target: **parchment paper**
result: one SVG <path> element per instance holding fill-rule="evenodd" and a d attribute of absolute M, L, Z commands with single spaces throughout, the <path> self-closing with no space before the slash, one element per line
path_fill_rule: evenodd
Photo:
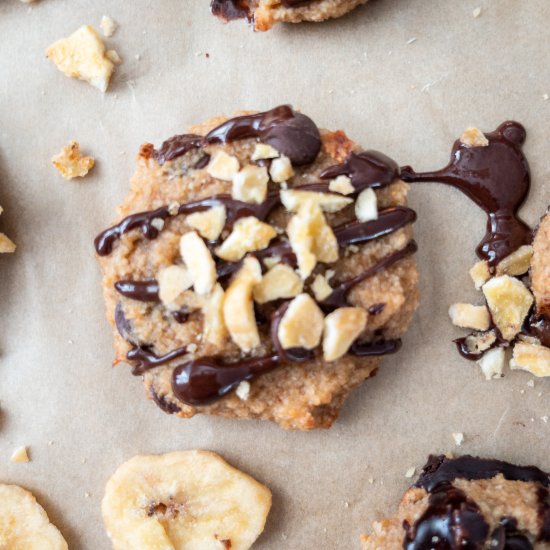
<path fill-rule="evenodd" d="M 212 449 L 274 490 L 273 508 L 257 549 L 359 548 L 358 536 L 375 519 L 393 511 L 409 482 L 404 474 L 412 466 L 421 467 L 429 453 L 453 451 L 493 456 L 550 469 L 550 425 L 540 418 L 550 414 L 550 380 L 537 380 L 531 389 L 526 373 L 507 372 L 505 379 L 485 382 L 477 366 L 459 357 L 450 341 L 463 333 L 447 320 L 449 303 L 480 299 L 466 273 L 475 260 L 474 247 L 484 234 L 485 216 L 457 191 L 434 184 L 417 185 L 410 193 L 410 203 L 420 214 L 416 225 L 422 301 L 401 353 L 386 359 L 378 375 L 356 391 L 331 431 L 287 432 L 269 423 L 232 421 L 206 417 L 183 420 L 166 415 L 145 399 L 142 384 L 123 366 L 112 369 L 112 335 L 106 321 L 92 239 L 114 219 L 116 205 L 126 193 L 140 143 L 156 143 L 209 117 L 245 108 L 266 109 L 286 101 L 303 110 L 324 128 L 342 128 L 365 147 L 377 149 L 420 170 L 438 168 L 447 162 L 453 140 L 470 124 L 490 131 L 509 117 L 523 122 L 528 130 L 527 153 L 533 173 L 533 191 L 521 214 L 534 224 L 550 202 L 550 101 L 542 99 L 550 90 L 550 5 L 547 0 L 374 0 L 342 19 L 319 25 L 280 26 L 267 34 L 254 34 L 243 22 L 225 26 L 209 15 L 207 0 L 41 0 L 30 8 L 16 0 L 0 0 L 0 203 L 5 209 L 0 226 L 18 244 L 16 255 L 0 257 L 0 481 L 21 484 L 34 492 L 74 549 L 110 549 L 99 513 L 104 484 L 119 464 L 136 454 L 192 448 Z M 104 12 L 121 24 L 115 36 L 106 42 L 124 58 L 106 95 L 82 82 L 67 79 L 43 56 L 46 46 L 89 22 L 97 27 Z M 87 179 L 65 183 L 50 164 L 50 158 L 73 138 L 98 161 Z M 19 445 L 30 446 L 30 464 L 10 464 L 9 455 Z M 464 432 L 465 443 L 456 447 L 451 432 Z M 481 6 L 478 19 L 471 12 Z"/>

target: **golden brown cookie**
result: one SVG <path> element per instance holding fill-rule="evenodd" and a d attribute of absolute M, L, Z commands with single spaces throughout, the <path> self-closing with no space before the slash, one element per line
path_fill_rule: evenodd
<path fill-rule="evenodd" d="M 272 419 L 285 428 L 307 429 L 331 426 L 348 394 L 377 369 L 382 355 L 397 351 L 418 302 L 417 273 L 412 255 L 416 249 L 411 226 L 416 214 L 406 206 L 407 185 L 400 180 L 397 165 L 383 154 L 362 150 L 342 133 L 319 130 L 312 120 L 284 105 L 263 113 L 213 119 L 165 142 L 158 151 L 151 145 L 142 146 L 130 194 L 119 208 L 118 223 L 97 236 L 95 243 L 103 274 L 103 285 L 109 322 L 115 327 L 116 362 L 130 362 L 136 375 L 142 375 L 149 395 L 164 411 L 186 418 L 201 413 L 236 418 Z"/>

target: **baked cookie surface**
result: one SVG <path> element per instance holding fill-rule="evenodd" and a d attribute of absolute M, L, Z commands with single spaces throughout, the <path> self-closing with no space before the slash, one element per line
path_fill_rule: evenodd
<path fill-rule="evenodd" d="M 486 460 L 466 455 L 453 459 L 442 456 L 431 456 L 414 486 L 405 493 L 396 516 L 374 523 L 372 535 L 362 535 L 363 549 L 368 550 L 429 549 L 440 550 L 477 549 L 522 550 L 547 550 L 550 546 L 550 504 L 548 487 L 550 482 L 548 474 L 533 466 L 523 467 L 496 460 Z"/>
<path fill-rule="evenodd" d="M 142 145 L 129 195 L 118 210 L 118 223 L 97 236 L 95 244 L 102 270 L 108 321 L 115 327 L 116 362 L 131 363 L 134 374 L 143 376 L 148 395 L 166 412 L 187 418 L 200 413 L 236 418 L 272 419 L 285 428 L 306 429 L 331 426 L 350 391 L 375 372 L 383 354 L 396 351 L 418 303 L 417 272 L 412 255 L 417 248 L 412 238 L 413 211 L 406 207 L 407 185 L 400 180 L 396 164 L 380 153 L 362 150 L 341 132 L 319 131 L 311 119 L 283 105 L 265 113 L 247 114 L 231 119 L 215 118 L 167 141 L 156 151 L 152 145 Z"/>
<path fill-rule="evenodd" d="M 318 22 L 342 16 L 358 6 L 367 2 L 367 0 L 212 0 L 211 9 L 214 14 L 227 21 L 242 18 L 246 19 L 252 23 L 255 30 L 262 31 L 268 30 L 277 23 L 281 22 L 296 23 L 305 21 Z"/>

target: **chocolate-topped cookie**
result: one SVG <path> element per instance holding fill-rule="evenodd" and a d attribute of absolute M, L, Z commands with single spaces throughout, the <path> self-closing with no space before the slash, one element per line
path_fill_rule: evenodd
<path fill-rule="evenodd" d="M 252 24 L 255 30 L 262 31 L 268 30 L 275 24 L 281 22 L 297 23 L 304 21 L 320 22 L 330 18 L 337 18 L 349 12 L 358 6 L 367 2 L 367 0 L 211 0 L 211 9 L 213 14 L 227 21 L 238 19 L 246 19 Z"/>
<path fill-rule="evenodd" d="M 168 413 L 187 418 L 199 413 L 230 417 L 272 419 L 285 428 L 307 429 L 331 426 L 350 391 L 375 372 L 383 354 L 396 352 L 417 305 L 418 296 L 412 227 L 417 215 L 406 206 L 407 185 L 400 180 L 397 164 L 379 152 L 362 150 L 341 131 L 319 130 L 310 118 L 285 105 L 266 112 L 212 119 L 164 142 L 158 150 L 148 143 L 141 148 L 130 194 L 119 208 L 118 222 L 97 236 L 95 245 L 102 270 L 108 319 L 115 328 L 116 362 L 130 363 L 133 374 L 143 376 L 149 397 Z"/>
<path fill-rule="evenodd" d="M 444 456 L 431 456 L 414 486 L 405 493 L 396 516 L 374 523 L 372 535 L 362 535 L 364 550 L 429 550 L 480 550 L 485 549 L 508 550 L 545 550 L 550 548 L 550 502 L 549 491 L 550 479 L 547 473 L 533 466 L 517 466 L 502 461 L 482 459 L 466 455 L 458 458 L 448 458 Z"/>

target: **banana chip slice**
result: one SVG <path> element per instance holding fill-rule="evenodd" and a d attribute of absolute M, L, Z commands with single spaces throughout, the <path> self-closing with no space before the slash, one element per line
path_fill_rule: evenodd
<path fill-rule="evenodd" d="M 108 482 L 102 504 L 102 512 L 106 528 L 115 550 L 245 550 L 251 547 L 263 530 L 271 504 L 271 491 L 249 476 L 232 467 L 215 453 L 197 450 L 149 456 L 137 456 L 120 466 Z"/>
<path fill-rule="evenodd" d="M 30 492 L 16 485 L 10 485 L 0 484 L 0 548 L 8 550 L 67 550 L 68 546 L 62 535 L 55 526 L 51 524 L 46 513 Z"/>

